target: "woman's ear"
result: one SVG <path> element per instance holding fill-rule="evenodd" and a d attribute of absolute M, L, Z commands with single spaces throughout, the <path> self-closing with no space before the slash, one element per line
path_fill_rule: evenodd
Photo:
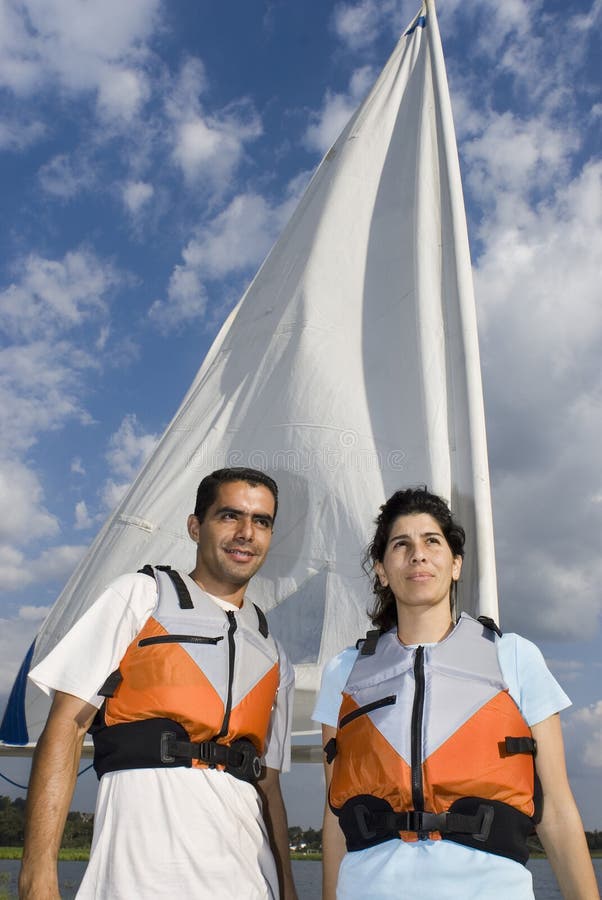
<path fill-rule="evenodd" d="M 461 556 L 455 556 L 453 560 L 452 569 L 452 581 L 456 582 L 459 580 L 463 561 Z"/>
<path fill-rule="evenodd" d="M 384 567 L 380 561 L 376 561 L 374 564 L 373 569 L 377 576 L 381 586 L 385 588 L 389 586 L 389 582 L 387 577 L 385 571 Z"/>

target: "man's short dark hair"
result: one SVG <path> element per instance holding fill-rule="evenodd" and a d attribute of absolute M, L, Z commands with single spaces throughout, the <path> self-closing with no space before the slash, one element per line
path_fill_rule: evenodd
<path fill-rule="evenodd" d="M 276 483 L 272 478 L 262 471 L 245 467 L 231 467 L 217 470 L 203 478 L 198 487 L 194 514 L 202 523 L 208 509 L 215 501 L 219 486 L 224 483 L 242 481 L 252 486 L 262 485 L 268 488 L 274 497 L 274 521 L 278 508 L 278 488 Z"/>

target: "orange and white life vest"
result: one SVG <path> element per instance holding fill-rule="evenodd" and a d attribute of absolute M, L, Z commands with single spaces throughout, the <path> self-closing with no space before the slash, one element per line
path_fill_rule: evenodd
<path fill-rule="evenodd" d="M 212 762 L 201 757 L 177 762 L 159 746 L 166 734 L 175 740 L 191 742 L 196 745 L 212 742 L 229 747 L 241 738 L 250 742 L 258 756 L 262 754 L 279 682 L 278 651 L 262 612 L 247 600 L 238 611 L 225 611 L 201 590 L 189 592 L 181 576 L 165 567 L 147 568 L 139 577 L 155 576 L 159 598 L 153 614 L 129 646 L 117 671 L 108 678 L 103 692 L 106 700 L 92 729 L 95 746 L 95 766 L 99 775 L 116 769 L 160 765 L 190 765 L 204 768 Z"/>
<path fill-rule="evenodd" d="M 407 648 L 400 643 L 395 628 L 381 635 L 367 654 L 360 651 L 345 686 L 339 717 L 329 802 L 346 834 L 348 849 L 356 850 L 397 837 L 412 842 L 422 837 L 445 838 L 524 861 L 528 858 L 525 842 L 533 827 L 535 804 L 534 742 L 529 727 L 508 691 L 499 666 L 494 631 L 463 613 L 451 634 L 438 644 Z"/>

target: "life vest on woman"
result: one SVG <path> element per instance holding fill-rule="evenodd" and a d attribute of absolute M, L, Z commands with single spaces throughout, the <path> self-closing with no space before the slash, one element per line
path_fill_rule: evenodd
<path fill-rule="evenodd" d="M 193 591 L 194 601 L 182 577 L 167 567 L 146 567 L 140 577 L 155 576 L 158 593 L 156 609 L 128 648 L 116 672 L 109 677 L 100 692 L 106 698 L 91 729 L 95 747 L 94 765 L 99 777 L 106 772 L 130 768 L 185 766 L 222 768 L 245 780 L 256 780 L 279 681 L 278 651 L 261 610 L 246 600 L 238 611 L 224 610 L 201 590 Z"/>
<path fill-rule="evenodd" d="M 348 850 L 359 850 L 397 837 L 407 841 L 443 838 L 525 862 L 528 858 L 526 839 L 536 820 L 534 755 L 535 745 L 529 727 L 508 691 L 499 666 L 493 622 L 484 625 L 463 613 L 451 634 L 437 644 L 407 648 L 399 642 L 395 628 L 381 635 L 372 631 L 362 647 L 344 688 L 335 745 L 324 749 L 334 758 L 329 802 L 346 836 Z"/>

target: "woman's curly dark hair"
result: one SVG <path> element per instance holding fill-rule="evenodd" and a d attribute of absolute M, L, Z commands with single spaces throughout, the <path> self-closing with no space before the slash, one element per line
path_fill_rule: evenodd
<path fill-rule="evenodd" d="M 362 563 L 364 569 L 372 580 L 372 587 L 376 600 L 369 614 L 374 626 L 384 631 L 397 624 L 397 610 L 395 598 L 390 588 L 383 586 L 374 571 L 374 563 L 383 560 L 393 524 L 399 516 L 426 513 L 437 521 L 454 557 L 464 557 L 465 532 L 461 525 L 454 521 L 452 514 L 446 501 L 437 495 L 430 493 L 425 485 L 418 488 L 410 488 L 395 492 L 380 508 L 380 512 L 375 521 L 377 527 L 372 541 L 366 550 Z M 451 585 L 450 599 L 452 610 L 454 610 L 456 582 Z"/>

